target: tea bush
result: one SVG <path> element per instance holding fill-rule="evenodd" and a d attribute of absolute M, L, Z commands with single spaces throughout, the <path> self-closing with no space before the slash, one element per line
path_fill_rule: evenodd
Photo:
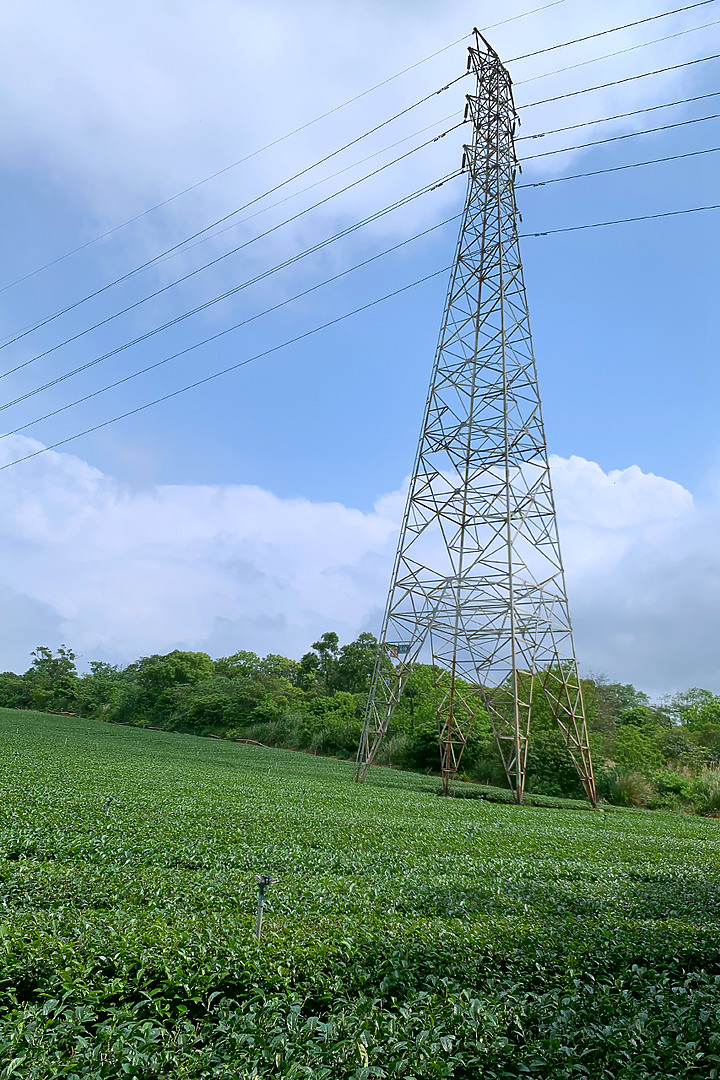
<path fill-rule="evenodd" d="M 0 1078 L 243 1080 L 276 1077 L 496 1080 L 530 1076 L 562 1080 L 645 1080 L 669 1077 L 720 1078 L 720 823 L 710 818 L 624 809 L 595 813 L 576 802 L 519 808 L 506 801 L 510 793 L 458 784 L 457 799 L 442 799 L 437 778 L 375 767 L 364 786 L 352 784 L 352 766 L 344 761 L 65 717 L 0 711 L 0 769 L 4 790 L 0 821 Z M 254 940 L 258 873 L 272 874 L 262 939 Z"/>

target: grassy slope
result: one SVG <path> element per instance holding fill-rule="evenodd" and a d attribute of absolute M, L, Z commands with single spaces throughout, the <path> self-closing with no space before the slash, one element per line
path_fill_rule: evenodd
<path fill-rule="evenodd" d="M 527 808 L 437 797 L 429 778 L 376 769 L 364 787 L 353 785 L 349 763 L 61 717 L 0 710 L 0 766 L 5 793 L 0 831 L 3 907 L 0 954 L 0 1077 L 357 1077 L 598 1077 L 720 1077 L 720 822 L 676 815 Z M 280 878 L 270 893 L 262 943 L 253 941 L 256 872 Z"/>

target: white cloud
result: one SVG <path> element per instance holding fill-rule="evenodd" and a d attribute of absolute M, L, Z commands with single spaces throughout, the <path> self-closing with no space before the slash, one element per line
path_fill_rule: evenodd
<path fill-rule="evenodd" d="M 138 490 L 120 484 L 74 455 L 51 452 L 0 474 L 0 597 L 3 603 L 0 667 L 24 668 L 35 645 L 69 643 L 84 657 L 126 661 L 147 653 L 181 647 L 203 649 L 216 656 L 243 648 L 298 656 L 326 629 L 336 629 L 344 641 L 379 624 L 404 498 L 398 491 L 381 497 L 370 511 L 300 499 L 283 499 L 254 486 L 158 486 Z M 698 683 L 720 691 L 720 666 L 716 646 L 720 617 L 720 556 L 716 540 L 720 508 L 698 509 L 689 493 L 678 484 L 631 467 L 606 473 L 591 461 L 552 458 L 562 543 L 581 666 L 659 693 Z M 1 443 L 4 461 L 40 445 L 31 440 L 14 436 Z"/>
<path fill-rule="evenodd" d="M 168 649 L 183 643 L 220 652 L 242 647 L 299 654 L 319 632 L 333 625 L 347 636 L 355 632 L 379 598 L 378 587 L 390 556 L 399 508 L 398 498 L 384 497 L 370 515 L 338 504 L 314 504 L 302 499 L 284 500 L 253 486 L 166 486 L 137 491 L 122 486 L 71 455 L 52 453 L 2 475 L 0 545 L 4 553 L 4 581 L 34 601 L 48 605 L 60 620 L 61 635 L 87 657 L 99 654 L 128 659 L 139 653 Z M 3 442 L 4 461 L 36 442 L 16 437 Z M 13 653 L 4 663 L 18 666 L 25 661 Z"/>
<path fill-rule="evenodd" d="M 638 542 L 655 547 L 664 543 L 677 525 L 693 513 L 692 495 L 680 485 L 664 478 L 644 473 L 636 466 L 604 473 L 598 464 L 574 456 L 568 459 L 553 457 L 552 461 L 557 513 L 562 525 L 563 548 L 574 576 L 579 579 L 586 573 L 592 581 L 599 558 L 605 568 L 617 568 L 635 549 Z"/>
<path fill-rule="evenodd" d="M 632 682 L 654 695 L 697 684 L 720 691 L 720 656 L 717 645 L 720 623 L 720 550 L 716 542 L 720 525 L 720 505 L 697 507 L 689 491 L 671 480 L 642 472 L 637 466 L 605 473 L 597 464 L 577 458 L 551 458 L 562 544 L 578 653 L 584 671 L 604 672 L 613 680 Z"/>

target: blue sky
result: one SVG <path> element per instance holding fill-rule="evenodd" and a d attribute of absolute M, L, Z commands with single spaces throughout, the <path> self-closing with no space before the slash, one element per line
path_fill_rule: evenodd
<path fill-rule="evenodd" d="M 5 547 L 8 623 L 25 628 L 0 637 L 0 667 L 23 667 L 22 655 L 41 640 L 68 640 L 84 654 L 119 660 L 180 645 L 218 652 L 243 647 L 297 654 L 336 617 L 348 636 L 377 623 L 394 540 L 376 501 L 400 489 L 411 465 L 447 282 L 442 274 L 403 295 L 199 389 L 67 445 L 60 458 L 47 456 L 0 473 L 0 499 L 6 499 Z M 568 569 L 581 664 L 659 692 L 698 682 L 720 690 L 720 668 L 708 644 L 718 632 L 711 605 L 683 623 L 719 575 L 712 540 L 718 495 L 716 296 L 720 212 L 709 212 L 523 240 L 522 248 L 550 451 L 560 462 L 561 505 L 568 505 Z M 495 5 L 321 4 L 302 14 L 279 0 L 262 8 L 227 0 L 169 5 L 52 5 L 36 0 L 3 15 L 1 92 L 10 118 L 0 157 L 3 250 L 0 284 L 14 280 L 447 44 L 472 27 L 498 21 Z M 4 372 L 240 243 L 249 245 L 217 266 L 0 381 L 3 401 L 10 401 L 266 269 L 459 166 L 462 129 L 258 241 L 255 235 L 457 122 L 469 84 L 461 82 L 275 196 L 293 198 L 109 291 L 0 352 Z M 217 492 L 254 487 L 311 515 L 330 502 L 358 515 L 377 539 L 360 558 L 374 566 L 356 604 L 314 607 L 293 576 L 269 615 L 247 582 L 274 576 L 244 533 L 221 558 L 232 586 L 215 577 L 194 610 L 172 621 L 164 593 L 134 622 L 116 599 L 137 572 L 155 573 L 140 528 L 140 505 L 167 505 L 167 491 L 184 491 L 194 507 L 199 485 Z M 464 42 L 348 107 L 44 272 L 0 293 L 0 335 L 10 336 L 112 280 L 445 84 L 465 69 Z M 717 2 L 684 13 L 509 65 L 522 121 L 519 157 L 720 112 L 720 96 L 534 140 L 526 136 L 718 90 L 718 60 L 533 108 L 537 100 L 720 52 L 718 25 L 645 46 L 645 42 L 720 19 Z M 458 230 L 455 222 L 146 376 L 0 442 L 6 460 L 23 454 L 25 436 L 50 444 L 314 327 L 449 264 Z M 464 181 L 457 180 L 196 317 L 0 414 L 7 432 L 310 287 L 460 211 Z M 518 191 L 523 233 L 716 203 L 719 154 L 708 155 Z M 522 184 L 720 146 L 720 121 L 711 120 L 525 162 Z M 667 10 L 655 3 L 565 3 L 487 32 L 504 59 Z M 203 581 L 232 528 L 220 516 L 202 538 L 187 538 L 168 596 L 182 589 L 190 567 Z M 139 516 L 116 525 L 135 552 L 121 573 L 116 564 L 118 535 L 104 549 L 97 491 L 103 485 Z M 99 532 L 65 595 L 53 595 L 52 581 L 91 516 Z M 653 506 L 637 521 L 609 505 L 600 521 L 591 512 L 618 483 L 633 504 Z M 584 484 L 575 503 L 589 507 L 585 541 L 572 533 L 573 484 Z M 655 560 L 658 569 L 628 609 L 628 597 Z M 608 561 L 608 537 L 621 529 L 623 554 Z M 341 533 L 324 569 L 344 563 Z M 293 192 L 340 169 L 347 171 L 304 194 Z M 679 584 L 674 607 L 663 606 L 668 580 Z M 101 615 L 81 598 L 89 592 L 105 597 Z M 502 9 L 505 19 L 534 5 L 519 1 Z M 44 536 L 26 531 L 41 507 Z M 274 568 L 281 578 L 293 558 L 284 550 Z M 568 467 L 571 458 L 593 463 L 599 472 Z M 71 512 L 78 531 L 59 539 Z M 601 594 L 617 597 L 616 621 Z M 663 648 L 679 658 L 671 673 Z M 232 609 L 214 598 L 236 594 Z M 699 555 L 688 548 L 708 535 Z M 662 624 L 663 647 L 652 650 Z"/>

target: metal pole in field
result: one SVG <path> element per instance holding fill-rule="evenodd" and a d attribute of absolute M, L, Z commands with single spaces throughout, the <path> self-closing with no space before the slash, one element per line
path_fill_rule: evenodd
<path fill-rule="evenodd" d="M 257 920 L 256 929 L 256 937 L 259 942 L 261 936 L 265 898 L 266 891 L 269 885 L 273 883 L 277 880 L 269 875 L 256 875 L 256 880 L 258 884 Z"/>
<path fill-rule="evenodd" d="M 490 717 L 509 784 L 519 804 L 523 799 L 532 714 L 543 698 L 552 710 L 588 798 L 596 805 L 596 792 L 562 562 L 518 234 L 515 180 L 518 164 L 513 143 L 517 119 L 510 75 L 486 40 L 477 31 L 467 64 L 476 79 L 466 107 L 473 134 L 463 153 L 468 189 L 414 467 L 405 509 L 356 764 L 356 780 L 364 781 L 415 663 L 431 664 L 437 673 L 440 760 L 444 794 L 450 793 L 478 709 Z"/>

